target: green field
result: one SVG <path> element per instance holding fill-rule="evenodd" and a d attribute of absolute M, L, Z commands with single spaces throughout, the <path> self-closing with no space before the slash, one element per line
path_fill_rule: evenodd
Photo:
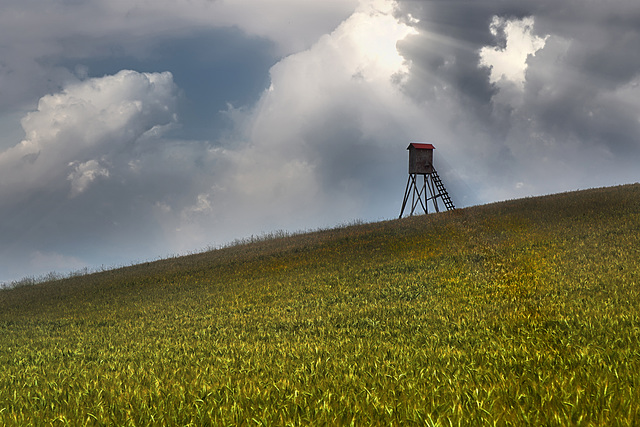
<path fill-rule="evenodd" d="M 257 241 L 194 255 L 0 291 L 0 425 L 583 425 L 640 425 L 640 184 L 502 202 L 441 213 Z"/>

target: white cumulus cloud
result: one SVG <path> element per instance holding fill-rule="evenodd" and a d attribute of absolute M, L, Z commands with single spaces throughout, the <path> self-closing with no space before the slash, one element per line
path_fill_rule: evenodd
<path fill-rule="evenodd" d="M 20 143 L 0 153 L 0 191 L 5 194 L 65 185 L 65 181 L 70 181 L 72 195 L 78 195 L 98 176 L 108 177 L 108 169 L 98 165 L 97 158 L 104 158 L 133 143 L 147 132 L 159 126 L 166 125 L 174 121 L 176 90 L 171 73 L 139 73 L 134 71 L 124 70 L 114 75 L 90 79 L 70 84 L 60 92 L 42 97 L 39 102 L 37 110 L 27 114 L 22 120 L 25 137 Z"/>
<path fill-rule="evenodd" d="M 229 162 L 228 173 L 220 178 L 217 189 L 212 190 L 212 201 L 238 196 L 238 200 L 227 204 L 239 206 L 240 217 L 252 216 L 279 226 L 329 225 L 332 221 L 349 219 L 362 214 L 372 201 L 357 195 L 357 188 L 371 185 L 371 174 L 382 180 L 385 175 L 379 164 L 363 164 L 373 152 L 375 161 L 379 161 L 379 153 L 388 150 L 398 150 L 396 132 L 409 117 L 404 115 L 407 100 L 401 92 L 395 78 L 406 71 L 404 60 L 396 50 L 396 43 L 414 31 L 393 16 L 395 1 L 362 1 L 357 10 L 331 33 L 322 37 L 309 49 L 286 57 L 271 69 L 271 86 L 262 96 L 254 108 L 246 112 L 239 124 L 240 149 L 226 153 Z M 260 210 L 250 210 L 253 204 Z"/>
<path fill-rule="evenodd" d="M 404 148 L 405 132 L 415 131 L 417 126 L 409 125 L 419 114 L 398 85 L 408 67 L 396 46 L 398 41 L 413 33 L 413 29 L 394 16 L 395 2 L 387 0 L 362 1 L 348 19 L 307 49 L 283 58 L 270 69 L 270 85 L 253 107 L 228 108 L 227 115 L 235 124 L 232 132 L 223 142 L 223 147 L 211 148 L 198 157 L 204 168 L 190 168 L 191 180 L 183 198 L 165 198 L 154 205 L 154 214 L 171 246 L 177 252 L 276 229 L 296 230 L 328 226 L 366 216 L 371 210 L 386 211 L 388 217 L 395 216 L 399 206 L 389 205 L 389 188 L 397 188 L 399 204 L 404 183 L 405 157 Z M 421 119 L 420 129 L 429 122 Z"/>
<path fill-rule="evenodd" d="M 503 79 L 514 83 L 521 89 L 525 82 L 525 73 L 527 66 L 527 59 L 529 55 L 535 55 L 536 52 L 544 47 L 546 39 L 532 34 L 534 23 L 534 17 L 508 20 L 503 17 L 494 16 L 490 26 L 491 33 L 496 36 L 503 32 L 505 39 L 505 47 L 484 46 L 480 51 L 480 65 L 491 68 L 490 80 L 495 83 Z"/>

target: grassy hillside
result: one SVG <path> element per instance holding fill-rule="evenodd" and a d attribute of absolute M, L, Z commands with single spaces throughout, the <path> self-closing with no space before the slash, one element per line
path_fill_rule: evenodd
<path fill-rule="evenodd" d="M 353 226 L 236 246 L 221 250 L 0 292 L 0 424 L 7 425 L 175 425 L 396 424 L 601 425 L 640 425 L 640 184 L 504 202 L 438 214 Z"/>

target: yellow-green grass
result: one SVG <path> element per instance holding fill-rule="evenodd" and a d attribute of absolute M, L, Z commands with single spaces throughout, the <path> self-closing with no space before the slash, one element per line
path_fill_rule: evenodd
<path fill-rule="evenodd" d="M 371 224 L 362 224 L 239 245 L 210 252 L 0 291 L 0 425 L 459 425 L 640 425 L 640 184 L 512 201 Z"/>

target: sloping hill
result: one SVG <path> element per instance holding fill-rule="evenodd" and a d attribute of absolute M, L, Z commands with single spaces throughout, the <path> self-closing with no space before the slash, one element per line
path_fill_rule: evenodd
<path fill-rule="evenodd" d="M 19 425 L 51 423 L 136 425 L 323 424 L 443 424 L 456 423 L 637 425 L 640 420 L 640 188 L 637 184 L 497 203 L 438 214 L 342 228 L 268 240 L 69 279 L 0 291 L 0 424 Z"/>

